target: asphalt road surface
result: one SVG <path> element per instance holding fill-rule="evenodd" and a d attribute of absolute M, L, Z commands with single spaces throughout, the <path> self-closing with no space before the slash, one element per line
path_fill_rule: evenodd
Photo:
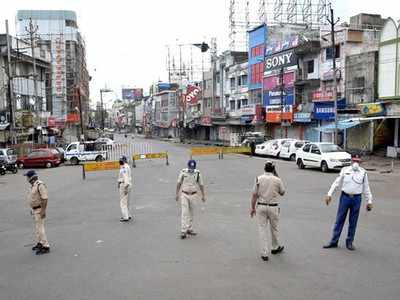
<path fill-rule="evenodd" d="M 277 161 L 278 171 L 287 188 L 287 193 L 281 200 L 281 220 L 280 235 L 286 251 L 264 263 L 260 258 L 256 220 L 249 217 L 250 195 L 255 176 L 262 173 L 264 159 L 228 154 L 222 161 L 213 156 L 199 157 L 197 161 L 205 179 L 207 203 L 197 205 L 195 212 L 195 229 L 200 234 L 185 240 L 179 240 L 180 209 L 175 200 L 176 181 L 179 170 L 185 167 L 189 157 L 188 146 L 151 140 L 142 142 L 150 143 L 154 150 L 169 151 L 170 165 L 161 160 L 139 161 L 133 170 L 134 184 L 132 199 L 136 221 L 129 223 L 119 223 L 120 213 L 116 179 L 118 171 L 92 172 L 83 182 L 80 166 L 67 166 L 51 169 L 39 169 L 39 175 L 47 184 L 50 196 L 46 225 L 47 236 L 51 244 L 51 253 L 36 257 L 30 249 L 33 244 L 33 222 L 25 200 L 29 186 L 21 172 L 0 177 L 0 300 L 127 299 L 330 299 L 400 299 L 400 197 L 399 176 L 370 173 L 371 188 L 375 199 L 373 211 L 368 213 L 362 208 L 355 243 L 358 251 L 350 252 L 342 245 L 348 228 L 346 224 L 339 249 L 322 250 L 322 245 L 329 240 L 338 202 L 337 196 L 329 208 L 321 201 L 337 173 L 325 174 L 315 170 L 298 170 L 293 162 Z"/>

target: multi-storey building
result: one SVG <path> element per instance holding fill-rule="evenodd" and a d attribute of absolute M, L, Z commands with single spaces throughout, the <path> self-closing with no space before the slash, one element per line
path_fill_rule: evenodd
<path fill-rule="evenodd" d="M 9 124 L 11 120 L 10 115 L 10 96 L 13 102 L 13 106 L 17 137 L 18 142 L 28 138 L 28 129 L 36 127 L 46 126 L 47 116 L 46 109 L 50 104 L 51 97 L 49 80 L 51 69 L 51 64 L 50 53 L 44 49 L 35 48 L 34 52 L 36 67 L 36 93 L 35 95 L 33 58 L 30 43 L 14 37 L 9 37 L 11 65 L 10 76 L 8 72 L 7 35 L 3 34 L 0 37 L 0 123 L 5 124 Z M 0 135 L 0 142 L 7 142 L 9 138 L 2 129 Z M 9 82 L 12 88 L 8 90 Z M 10 82 L 8 76 L 12 77 Z"/>
<path fill-rule="evenodd" d="M 80 105 L 78 97 L 80 93 L 81 103 L 81 107 L 85 124 L 87 124 L 89 107 L 89 82 L 90 78 L 87 69 L 85 44 L 78 27 L 76 14 L 72 11 L 54 10 L 20 10 L 17 14 L 16 21 L 18 36 L 26 38 L 27 34 L 26 28 L 28 28 L 31 20 L 35 29 L 37 25 L 37 31 L 35 35 L 36 45 L 46 46 L 51 55 L 52 62 L 51 83 L 51 100 L 49 108 L 53 116 L 57 119 L 58 123 L 67 122 L 76 122 Z"/>

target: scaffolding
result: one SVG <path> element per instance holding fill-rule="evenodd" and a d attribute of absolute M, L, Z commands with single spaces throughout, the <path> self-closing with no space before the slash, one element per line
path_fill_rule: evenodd
<path fill-rule="evenodd" d="M 264 23 L 270 26 L 278 25 L 282 26 L 287 25 L 294 25 L 302 26 L 307 29 L 317 29 L 327 24 L 328 8 L 328 0 L 261 0 L 257 1 L 241 0 L 230 0 L 229 11 L 229 42 L 230 50 L 235 51 L 247 51 L 248 47 L 248 43 L 247 32 L 254 27 Z"/>

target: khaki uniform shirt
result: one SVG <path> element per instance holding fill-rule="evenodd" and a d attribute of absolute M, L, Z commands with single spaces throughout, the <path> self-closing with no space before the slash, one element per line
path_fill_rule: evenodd
<path fill-rule="evenodd" d="M 178 181 L 181 185 L 181 190 L 185 192 L 192 193 L 197 192 L 199 187 L 204 185 L 202 176 L 199 170 L 195 169 L 193 172 L 189 172 L 189 169 L 185 168 L 187 169 L 182 169 L 178 177 Z"/>
<path fill-rule="evenodd" d="M 258 202 L 263 203 L 271 204 L 272 203 L 278 203 L 279 196 L 285 193 L 284 187 L 281 178 L 277 177 L 270 173 L 265 173 L 257 177 L 256 178 L 254 186 L 253 191 L 258 197 Z"/>
<path fill-rule="evenodd" d="M 131 186 L 132 183 L 131 172 L 130 166 L 128 164 L 124 164 L 124 165 L 120 167 L 120 170 L 118 180 L 119 183 L 129 186 Z"/>
<path fill-rule="evenodd" d="M 48 200 L 48 195 L 47 188 L 43 182 L 39 180 L 36 180 L 31 187 L 31 189 L 29 195 L 30 207 L 33 208 L 38 206 L 42 206 L 43 202 Z"/>

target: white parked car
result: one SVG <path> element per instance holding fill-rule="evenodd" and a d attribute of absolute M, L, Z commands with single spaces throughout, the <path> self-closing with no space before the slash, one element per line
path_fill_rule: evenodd
<path fill-rule="evenodd" d="M 296 154 L 297 158 L 296 160 L 297 164 L 300 169 L 304 169 L 306 167 L 312 167 L 321 168 L 322 172 L 327 172 L 333 169 L 340 169 L 351 164 L 351 154 L 346 152 L 338 146 L 332 143 L 308 143 L 298 150 Z"/>
<path fill-rule="evenodd" d="M 275 157 L 280 157 L 280 152 L 283 144 L 287 141 L 294 140 L 292 139 L 274 139 L 276 140 L 271 140 L 264 143 L 256 146 L 255 154 L 263 155 Z"/>
<path fill-rule="evenodd" d="M 281 148 L 280 155 L 281 159 L 282 158 L 288 159 L 292 161 L 296 161 L 296 154 L 297 150 L 301 148 L 304 144 L 309 143 L 310 143 L 310 141 L 300 140 L 291 140 L 284 142 L 284 143 Z"/>
<path fill-rule="evenodd" d="M 114 141 L 112 139 L 104 137 L 100 138 L 99 138 L 94 141 L 97 143 L 99 143 L 107 145 L 113 145 L 114 143 Z"/>

